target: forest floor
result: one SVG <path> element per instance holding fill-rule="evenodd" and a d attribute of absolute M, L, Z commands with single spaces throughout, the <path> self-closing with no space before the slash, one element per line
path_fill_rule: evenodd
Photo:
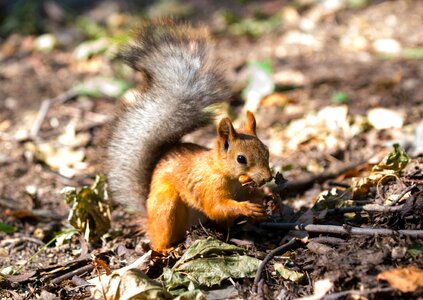
<path fill-rule="evenodd" d="M 0 299 L 82 299 L 90 297 L 111 299 L 118 295 L 110 282 L 95 286 L 94 280 L 103 274 L 135 263 L 151 279 L 157 279 L 168 291 L 148 280 L 145 286 L 155 286 L 155 297 L 185 297 L 189 299 L 204 295 L 209 299 L 291 299 L 311 296 L 305 299 L 422 299 L 423 293 L 423 1 L 217 1 L 193 0 L 182 3 L 174 1 L 155 3 L 142 7 L 132 7 L 132 1 L 93 1 L 93 5 L 74 12 L 77 18 L 69 21 L 68 12 L 55 2 L 46 2 L 40 7 L 41 29 L 33 33 L 7 32 L 0 42 Z M 107 143 L 107 125 L 112 119 L 117 99 L 140 79 L 114 56 L 121 42 L 127 40 L 129 29 L 141 18 L 128 13 L 135 11 L 152 18 L 167 13 L 208 27 L 216 39 L 217 56 L 223 61 L 232 85 L 232 98 L 219 110 L 236 118 L 245 107 L 255 110 L 259 136 L 270 149 L 270 167 L 289 181 L 265 187 L 268 218 L 262 223 L 240 219 L 227 233 L 209 223 L 193 229 L 174 252 L 165 257 L 150 251 L 147 237 L 135 235 L 132 215 L 121 207 L 113 206 L 110 218 L 105 221 L 106 234 L 93 243 L 87 243 L 82 234 L 76 234 L 68 220 L 69 212 L 87 214 L 69 207 L 62 189 L 76 187 L 75 198 L 84 199 L 77 191 L 94 183 L 97 174 L 105 173 L 104 156 Z M 245 275 L 200 280 L 181 268 L 181 261 L 199 242 L 214 243 L 216 253 L 203 252 L 201 258 L 247 257 L 256 267 Z M 272 87 L 255 106 L 246 95 L 255 74 L 264 70 Z M 207 146 L 212 146 L 215 128 L 211 126 L 190 135 L 185 139 Z M 263 260 L 272 250 L 281 245 L 288 245 L 269 261 L 254 282 L 258 259 Z M 163 275 L 170 267 L 175 274 L 188 275 L 189 281 L 174 283 L 173 291 Z M 289 231 L 298 223 L 320 225 L 319 229 L 306 227 L 304 231 Z M 243 265 L 236 260 L 232 271 Z M 224 251 L 227 244 L 239 247 Z M 201 260 L 197 255 L 187 263 Z M 100 184 L 95 191 L 104 192 Z"/>

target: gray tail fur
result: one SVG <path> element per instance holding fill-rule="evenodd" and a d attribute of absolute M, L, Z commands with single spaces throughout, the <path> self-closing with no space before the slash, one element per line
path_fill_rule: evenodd
<path fill-rule="evenodd" d="M 113 201 L 127 206 L 139 211 L 144 211 L 145 201 L 148 195 L 151 178 L 154 167 L 161 155 L 169 146 L 178 142 L 183 136 L 208 123 L 211 116 L 203 110 L 211 104 L 225 100 L 229 95 L 227 84 L 222 74 L 211 60 L 211 52 L 207 35 L 204 31 L 191 29 L 188 25 L 177 26 L 171 21 L 161 21 L 145 25 L 139 30 L 135 39 L 124 50 L 120 56 L 132 67 L 142 73 L 145 82 L 135 102 L 123 108 L 113 126 L 107 153 L 109 190 Z"/>

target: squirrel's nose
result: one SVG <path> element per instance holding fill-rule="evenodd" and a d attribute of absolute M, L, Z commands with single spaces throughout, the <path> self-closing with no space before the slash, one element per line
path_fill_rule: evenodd
<path fill-rule="evenodd" d="M 263 179 L 261 183 L 261 185 L 265 184 L 267 182 L 271 181 L 273 178 L 273 176 L 269 175 L 269 176 Z"/>

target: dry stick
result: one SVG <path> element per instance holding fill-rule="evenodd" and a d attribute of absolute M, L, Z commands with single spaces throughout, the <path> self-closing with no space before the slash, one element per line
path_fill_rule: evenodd
<path fill-rule="evenodd" d="M 365 211 L 370 212 L 394 212 L 399 211 L 403 209 L 403 205 L 395 206 L 389 206 L 379 205 L 369 204 L 369 205 L 350 207 L 345 207 L 341 208 L 329 209 L 327 211 L 328 214 L 340 213 L 357 212 Z"/>
<path fill-rule="evenodd" d="M 394 200 L 393 200 L 391 204 L 392 206 L 396 204 L 401 198 L 405 196 L 405 194 L 406 194 L 416 187 L 418 185 L 415 183 L 413 184 L 402 191 L 400 195 Z"/>
<path fill-rule="evenodd" d="M 268 262 L 275 256 L 286 252 L 298 246 L 299 242 L 295 237 L 288 242 L 278 247 L 273 250 L 268 254 L 267 255 L 261 263 L 256 273 L 256 275 L 254 280 L 253 291 L 254 289 L 256 293 L 257 291 L 258 285 L 261 279 L 262 274 L 265 267 Z"/>
<path fill-rule="evenodd" d="M 328 185 L 331 186 L 346 188 L 350 188 L 351 186 L 348 184 L 342 182 L 334 181 L 330 181 L 329 180 Z"/>
<path fill-rule="evenodd" d="M 45 244 L 44 242 L 38 239 L 29 237 L 21 236 L 17 238 L 13 238 L 0 241 L 0 247 L 5 247 L 10 244 L 11 244 L 14 246 L 16 246 L 25 242 L 29 242 L 34 243 L 41 246 L 44 246 Z"/>
<path fill-rule="evenodd" d="M 423 230 L 396 230 L 381 228 L 367 228 L 353 227 L 345 225 L 344 226 L 326 225 L 307 224 L 285 223 L 273 223 L 265 222 L 260 224 L 260 226 L 266 228 L 270 228 L 301 231 L 314 232 L 324 233 L 362 235 L 402 235 L 414 237 L 423 237 Z"/>
<path fill-rule="evenodd" d="M 423 183 L 423 179 L 414 179 L 406 178 L 402 178 L 402 181 L 407 182 L 419 183 Z"/>
<path fill-rule="evenodd" d="M 47 99 L 42 101 L 41 105 L 36 118 L 32 127 L 30 131 L 30 135 L 29 135 L 32 140 L 35 140 L 37 137 L 42 124 L 46 116 L 52 101 L 51 99 Z"/>
<path fill-rule="evenodd" d="M 65 92 L 54 98 L 48 99 L 43 100 L 42 102 L 36 118 L 32 127 L 30 131 L 30 133 L 29 137 L 33 140 L 37 139 L 39 131 L 44 120 L 51 105 L 57 103 L 62 103 L 74 97 L 75 96 L 75 92 L 71 90 Z"/>
<path fill-rule="evenodd" d="M 68 273 L 62 275 L 51 280 L 50 283 L 52 284 L 56 284 L 61 282 L 74 276 L 74 275 L 78 275 L 82 274 L 86 272 L 91 272 L 94 268 L 95 267 L 91 264 L 87 265 L 85 265 Z"/>

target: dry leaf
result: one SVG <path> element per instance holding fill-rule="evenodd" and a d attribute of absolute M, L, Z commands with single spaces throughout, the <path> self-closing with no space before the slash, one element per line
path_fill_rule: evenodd
<path fill-rule="evenodd" d="M 414 292 L 418 286 L 423 286 L 423 270 L 417 268 L 413 266 L 405 266 L 407 267 L 402 267 L 382 272 L 377 277 L 378 280 L 384 280 L 388 281 L 390 285 L 394 288 L 398 289 L 402 292 L 406 293 L 407 292 Z"/>
<path fill-rule="evenodd" d="M 297 283 L 304 279 L 305 276 L 304 273 L 298 272 L 290 269 L 285 266 L 281 263 L 275 263 L 274 266 L 275 270 L 279 276 L 281 276 L 283 279 L 292 281 L 296 283 Z"/>
<path fill-rule="evenodd" d="M 398 128 L 402 128 L 404 120 L 404 117 L 399 113 L 395 111 L 384 108 L 375 108 L 368 111 L 367 117 L 369 122 L 374 128 L 379 129 Z"/>
<path fill-rule="evenodd" d="M 333 282 L 332 282 L 328 279 L 323 279 L 315 282 L 313 285 L 314 294 L 309 296 L 306 296 L 301 298 L 297 298 L 297 300 L 319 300 L 323 298 L 333 287 Z"/>
<path fill-rule="evenodd" d="M 276 92 L 264 98 L 261 102 L 261 106 L 265 107 L 274 106 L 284 107 L 289 102 L 289 98 L 285 95 L 281 93 Z"/>

